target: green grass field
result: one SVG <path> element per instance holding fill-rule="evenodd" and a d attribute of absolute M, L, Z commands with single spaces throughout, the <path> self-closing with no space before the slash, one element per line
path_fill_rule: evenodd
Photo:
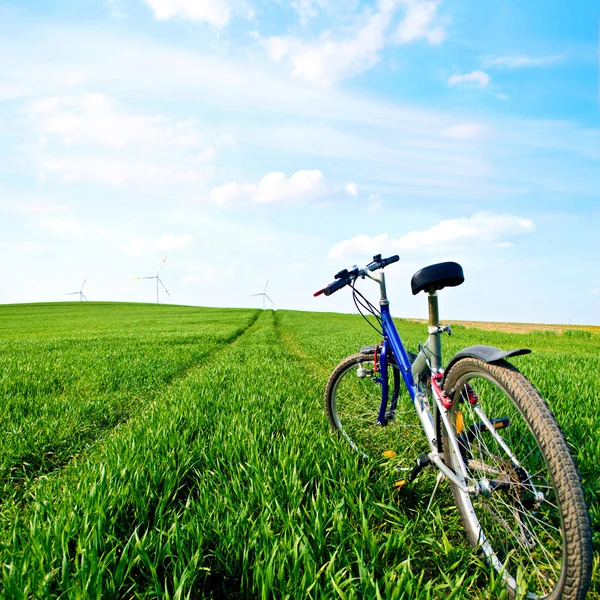
<path fill-rule="evenodd" d="M 359 316 L 331 314 L 89 302 L 0 306 L 0 569 L 0 597 L 13 598 L 406 598 L 504 598 L 504 592 L 464 537 L 447 483 L 442 483 L 430 512 L 425 512 L 435 481 L 435 472 L 426 472 L 406 490 L 395 491 L 393 474 L 385 465 L 358 460 L 329 430 L 321 399 L 328 375 L 341 358 L 379 340 Z M 446 358 L 462 347 L 474 344 L 532 348 L 534 354 L 511 361 L 533 381 L 554 411 L 578 462 L 593 520 L 595 547 L 600 547 L 600 401 L 600 334 L 588 331 L 505 333 L 455 326 L 453 337 L 444 339 Z M 425 325 L 401 320 L 398 327 L 409 350 L 426 337 Z M 600 599 L 600 567 L 596 553 L 590 598 Z M 403 454 L 400 442 L 399 457 L 408 465 L 416 456 Z"/>

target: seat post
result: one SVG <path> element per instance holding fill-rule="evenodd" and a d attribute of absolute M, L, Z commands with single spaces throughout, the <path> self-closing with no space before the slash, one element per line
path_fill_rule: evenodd
<path fill-rule="evenodd" d="M 436 328 L 439 324 L 439 315 L 438 300 L 437 291 L 433 290 L 430 291 L 428 296 L 429 316 L 429 325 Z"/>
<path fill-rule="evenodd" d="M 441 338 L 438 331 L 439 323 L 439 317 L 438 296 L 436 290 L 431 290 L 428 295 L 429 321 L 429 336 L 428 347 L 431 352 L 430 361 L 432 369 L 437 372 L 442 367 L 442 357 Z"/>

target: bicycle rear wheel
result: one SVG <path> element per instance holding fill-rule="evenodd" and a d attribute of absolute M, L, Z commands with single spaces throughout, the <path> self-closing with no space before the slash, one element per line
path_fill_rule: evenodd
<path fill-rule="evenodd" d="M 383 458 L 385 452 L 410 453 L 411 460 L 426 448 L 426 444 L 422 429 L 411 400 L 403 385 L 403 381 L 399 377 L 399 390 L 394 390 L 393 372 L 398 369 L 392 358 L 388 367 L 388 376 L 390 387 L 388 409 L 392 408 L 392 396 L 395 391 L 398 397 L 394 412 L 389 414 L 386 425 L 377 425 L 382 396 L 381 385 L 374 380 L 375 374 L 371 374 L 374 364 L 374 354 L 358 353 L 345 358 L 335 369 L 328 380 L 325 392 L 325 407 L 330 424 L 353 449 L 366 458 Z M 368 373 L 363 377 L 358 377 L 359 369 L 365 369 Z"/>
<path fill-rule="evenodd" d="M 591 571 L 591 526 L 583 491 L 575 463 L 559 427 L 546 403 L 531 383 L 514 367 L 505 361 L 488 364 L 474 358 L 462 358 L 451 367 L 445 378 L 445 388 L 453 402 L 449 415 L 468 474 L 482 491 L 477 495 L 464 493 L 454 484 L 452 491 L 470 542 L 483 550 L 489 564 L 500 574 L 512 596 L 553 600 L 583 600 L 589 586 Z M 453 451 L 444 431 L 444 448 L 446 463 L 458 470 L 458 456 Z"/>

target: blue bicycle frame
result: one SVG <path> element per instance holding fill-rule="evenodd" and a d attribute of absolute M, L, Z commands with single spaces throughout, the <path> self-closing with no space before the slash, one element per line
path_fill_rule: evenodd
<path fill-rule="evenodd" d="M 438 447 L 434 418 L 425 393 L 421 386 L 422 381 L 441 372 L 441 334 L 446 331 L 450 332 L 449 327 L 440 327 L 437 294 L 434 290 L 429 295 L 429 336 L 425 344 L 421 346 L 416 358 L 412 363 L 406 350 L 392 318 L 386 293 L 384 272 L 374 273 L 366 269 L 360 274 L 379 283 L 381 294 L 380 303 L 383 337 L 380 353 L 380 375 L 377 379 L 382 388 L 382 399 L 378 416 L 378 424 L 384 427 L 387 422 L 389 393 L 390 385 L 388 371 L 391 350 L 398 368 L 393 369 L 393 382 L 394 388 L 390 404 L 390 412 L 395 410 L 398 397 L 401 375 L 419 417 L 432 451 L 437 453 Z M 439 408 L 436 397 L 435 411 Z M 444 472 L 449 469 L 445 468 L 440 467 Z M 453 479 L 457 476 L 452 472 Z M 433 462 L 439 462 L 432 457 Z"/>

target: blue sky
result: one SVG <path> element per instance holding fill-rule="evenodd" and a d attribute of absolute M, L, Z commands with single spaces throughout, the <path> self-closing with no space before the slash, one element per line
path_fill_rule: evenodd
<path fill-rule="evenodd" d="M 87 2 L 21 1 L 0 2 L 0 244 L 3 251 L 1 302 L 70 301 L 86 276 L 85 294 L 91 300 L 153 301 L 153 282 L 132 278 L 155 274 L 165 256 L 169 256 L 161 275 L 174 303 L 216 306 L 260 306 L 260 298 L 250 298 L 269 280 L 269 294 L 278 308 L 350 312 L 354 308 L 347 293 L 313 300 L 312 294 L 344 266 L 366 263 L 374 253 L 399 254 L 402 261 L 387 271 L 394 315 L 425 317 L 425 300 L 410 294 L 410 275 L 427 264 L 453 259 L 464 265 L 465 285 L 442 293 L 442 316 L 449 319 L 600 324 L 600 119 L 598 75 L 598 6 L 590 1 L 379 0 L 368 4 L 355 0 L 91 0 Z"/>

